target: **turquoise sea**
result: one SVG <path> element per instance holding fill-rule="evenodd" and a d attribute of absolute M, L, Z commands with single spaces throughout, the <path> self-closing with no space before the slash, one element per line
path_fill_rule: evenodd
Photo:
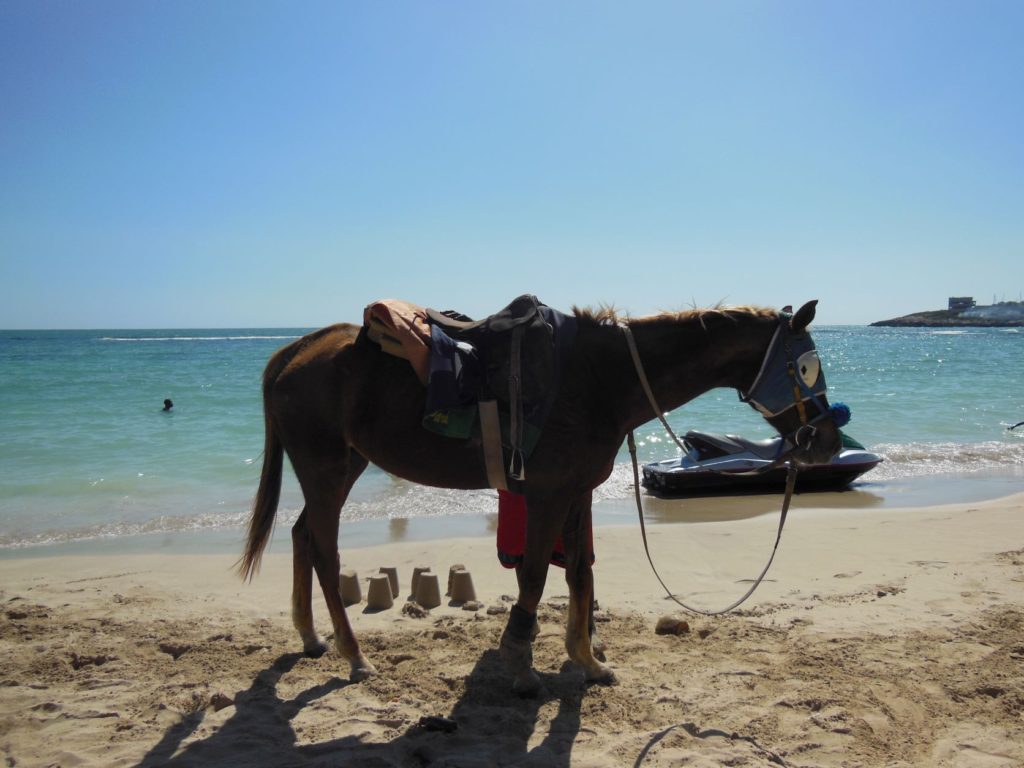
<path fill-rule="evenodd" d="M 259 476 L 263 438 L 260 386 L 262 369 L 273 351 L 309 329 L 218 329 L 214 330 L 144 330 L 0 331 L 0 556 L 81 549 L 168 547 L 237 549 Z M 1015 329 L 946 330 L 824 326 L 813 330 L 829 378 L 830 400 L 849 403 L 854 417 L 846 431 L 888 460 L 846 493 L 817 495 L 804 505 L 845 506 L 909 505 L 996 497 L 1024 489 L 1024 426 L 1013 432 L 1006 427 L 1024 419 L 1024 334 Z M 360 480 L 346 508 L 341 537 L 358 544 L 408 536 L 478 535 L 492 523 L 496 497 L 492 491 L 462 492 L 421 488 L 371 468 Z M 770 437 L 770 428 L 730 390 L 715 390 L 669 415 L 674 428 L 733 432 L 752 437 Z M 597 522 L 630 522 L 631 476 L 624 448 L 612 478 L 595 493 Z M 677 449 L 655 421 L 638 433 L 642 461 L 671 457 Z M 302 506 L 297 486 L 289 473 L 278 521 L 289 525 Z M 684 507 L 654 503 L 655 517 L 670 518 Z M 173 412 L 161 412 L 164 397 L 175 401 Z M 766 496 L 765 511 L 777 509 L 778 501 Z M 275 546 L 288 544 L 280 528 Z M 707 502 L 725 510 L 729 500 Z"/>

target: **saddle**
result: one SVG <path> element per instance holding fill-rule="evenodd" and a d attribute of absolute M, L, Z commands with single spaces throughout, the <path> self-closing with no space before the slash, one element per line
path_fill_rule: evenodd
<path fill-rule="evenodd" d="M 409 345 L 400 342 L 406 328 L 413 328 L 414 347 L 421 345 L 425 327 L 429 328 L 429 369 L 425 378 L 428 390 L 423 426 L 433 431 L 456 437 L 469 437 L 479 424 L 489 482 L 495 488 L 508 489 L 508 481 L 518 488 L 525 479 L 525 460 L 536 443 L 542 427 L 557 394 L 561 365 L 575 337 L 575 319 L 544 305 L 533 295 L 522 295 L 495 314 L 476 322 L 458 312 L 416 308 L 403 302 L 392 302 L 389 312 L 382 312 L 378 303 L 370 305 L 364 313 L 369 338 L 379 343 L 386 352 L 408 358 L 420 356 L 404 354 Z M 395 313 L 394 304 L 402 305 L 400 327 L 383 329 L 380 317 Z M 410 307 L 416 318 L 409 322 Z M 420 379 L 425 380 L 419 365 Z"/>

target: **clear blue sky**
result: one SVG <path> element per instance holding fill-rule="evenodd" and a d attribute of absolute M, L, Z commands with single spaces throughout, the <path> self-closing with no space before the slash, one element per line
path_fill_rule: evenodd
<path fill-rule="evenodd" d="M 862 323 L 944 305 L 949 294 L 1017 300 L 1024 284 L 1024 2 L 805 1 L 543 2 L 316 2 L 4 0 L 0 7 L 0 328 L 310 326 L 358 318 L 365 303 L 386 296 L 483 315 L 525 291 L 558 308 L 607 302 L 636 314 L 723 301 L 777 306 L 820 298 L 819 323 Z"/>

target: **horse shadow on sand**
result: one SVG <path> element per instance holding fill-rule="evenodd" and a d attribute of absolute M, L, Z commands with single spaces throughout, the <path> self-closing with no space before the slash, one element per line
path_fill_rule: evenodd
<path fill-rule="evenodd" d="M 300 745 L 291 721 L 309 704 L 353 684 L 338 677 L 306 690 L 289 700 L 278 693 L 278 682 L 305 657 L 300 653 L 284 654 L 257 675 L 248 689 L 235 695 L 234 714 L 214 733 L 202 739 L 190 740 L 205 718 L 206 710 L 190 714 L 169 728 L 143 758 L 136 768 L 178 767 L 221 768 L 249 765 L 274 767 L 295 766 L 358 766 L 362 768 L 393 768 L 443 766 L 466 768 L 490 768 L 494 766 L 548 766 L 566 768 L 571 764 L 572 749 L 580 729 L 580 706 L 587 689 L 580 669 L 567 661 L 557 674 L 540 674 L 544 686 L 535 698 L 519 698 L 511 692 L 510 679 L 496 649 L 484 653 L 467 678 L 464 692 L 445 719 L 436 718 L 423 726 L 416 723 L 388 742 L 371 742 L 358 735 Z M 534 738 L 542 708 L 544 713 L 543 733 Z M 547 721 L 553 703 L 558 707 L 553 719 Z"/>

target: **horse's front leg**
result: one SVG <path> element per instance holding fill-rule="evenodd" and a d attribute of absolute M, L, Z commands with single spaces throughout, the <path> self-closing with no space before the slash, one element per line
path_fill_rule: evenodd
<path fill-rule="evenodd" d="M 594 655 L 594 646 L 602 643 L 594 638 L 593 611 L 594 586 L 591 562 L 591 494 L 587 493 L 572 504 L 563 532 L 563 539 L 566 550 L 566 579 L 570 593 L 569 614 L 566 630 L 566 649 L 571 660 L 583 667 L 587 681 L 608 684 L 615 683 L 615 676 L 610 668 L 596 659 Z"/>
<path fill-rule="evenodd" d="M 567 506 L 527 496 L 526 544 L 522 564 L 516 569 L 519 592 L 517 603 L 513 606 L 500 642 L 500 655 L 514 678 L 513 691 L 522 696 L 535 696 L 540 688 L 540 680 L 532 668 L 532 642 L 535 635 L 537 609 L 543 593 L 550 557 L 562 522 L 566 514 Z"/>
<path fill-rule="evenodd" d="M 499 652 L 508 670 L 513 676 L 513 691 L 520 696 L 529 697 L 535 696 L 540 689 L 541 682 L 532 666 L 533 659 L 532 648 L 532 632 L 535 626 L 535 611 L 531 613 L 525 609 L 518 602 L 512 607 L 509 619 L 500 641 Z"/>

